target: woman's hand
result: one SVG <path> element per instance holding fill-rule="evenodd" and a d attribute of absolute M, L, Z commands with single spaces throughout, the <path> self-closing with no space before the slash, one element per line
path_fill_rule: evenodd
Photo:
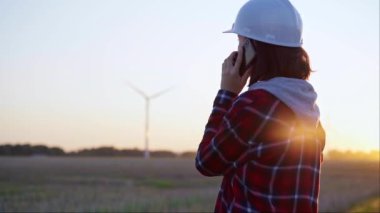
<path fill-rule="evenodd" d="M 237 51 L 232 52 L 229 57 L 226 58 L 222 66 L 222 68 L 221 89 L 230 91 L 239 94 L 245 85 L 249 76 L 250 76 L 250 72 L 249 70 L 245 72 L 243 76 L 240 76 L 239 71 L 242 62 L 243 56 L 243 51 L 242 47 L 239 47 L 238 53 Z M 234 63 L 234 59 L 237 57 L 236 61 Z"/>

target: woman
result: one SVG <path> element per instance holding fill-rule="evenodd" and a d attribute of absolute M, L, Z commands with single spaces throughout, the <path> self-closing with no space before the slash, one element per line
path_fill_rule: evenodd
<path fill-rule="evenodd" d="M 205 176 L 224 176 L 215 206 L 215 212 L 318 212 L 318 204 L 320 173 L 320 168 L 325 140 L 325 134 L 319 120 L 319 109 L 315 102 L 317 96 L 311 84 L 307 82 L 311 70 L 307 53 L 302 49 L 302 21 L 296 9 L 286 0 L 251 0 L 242 7 L 230 32 L 238 34 L 239 44 L 238 52 L 234 52 L 223 62 L 221 87 L 214 101 L 212 112 L 206 125 L 203 138 L 199 146 L 196 158 L 196 168 Z M 255 53 L 252 61 L 246 61 L 247 45 L 251 45 Z M 239 94 L 250 77 L 248 92 Z M 247 70 L 240 69 L 247 64 Z"/>

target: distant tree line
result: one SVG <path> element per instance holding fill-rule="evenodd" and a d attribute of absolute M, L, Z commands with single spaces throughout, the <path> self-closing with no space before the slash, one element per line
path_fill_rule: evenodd
<path fill-rule="evenodd" d="M 0 156 L 108 156 L 141 157 L 145 154 L 143 150 L 136 149 L 117 149 L 113 147 L 101 147 L 85 149 L 81 149 L 77 151 L 66 152 L 62 149 L 58 147 L 50 147 L 43 145 L 17 144 L 15 145 L 9 144 L 0 145 Z M 152 157 L 195 157 L 195 152 L 188 151 L 190 152 L 176 153 L 171 151 L 165 150 L 157 150 L 149 152 Z"/>
<path fill-rule="evenodd" d="M 4 145 L 0 145 L 0 155 L 3 156 L 21 155 L 20 156 L 38 155 L 59 156 L 67 154 L 60 148 L 56 147 L 48 147 L 44 145 L 38 145 L 20 144 L 14 145 L 6 144 Z"/>
<path fill-rule="evenodd" d="M 9 144 L 0 145 L 0 156 L 104 156 L 137 157 L 141 157 L 145 154 L 143 150 L 136 149 L 117 149 L 113 147 L 107 146 L 99 147 L 95 148 L 81 149 L 77 151 L 66 152 L 62 149 L 58 147 L 50 147 L 43 145 L 17 144 L 15 145 Z M 327 154 L 326 158 L 330 160 L 380 160 L 380 154 L 379 150 L 375 150 L 370 152 L 356 151 L 351 151 L 331 150 L 326 153 Z M 196 153 L 192 151 L 177 153 L 171 151 L 165 150 L 157 150 L 149 152 L 152 157 L 174 157 L 195 158 Z"/>
<path fill-rule="evenodd" d="M 375 160 L 380 161 L 380 151 L 378 150 L 374 150 L 369 152 L 357 151 L 345 150 L 347 151 L 337 150 L 330 150 L 327 154 L 327 158 L 331 160 Z"/>
<path fill-rule="evenodd" d="M 80 156 L 123 156 L 136 157 L 140 157 L 144 155 L 144 151 L 137 149 L 117 149 L 113 147 L 100 147 L 96 148 L 83 149 L 76 151 L 67 153 L 67 155 Z M 164 150 L 160 150 L 158 151 L 150 151 L 150 155 L 153 157 L 174 157 L 181 156 L 173 152 Z"/>

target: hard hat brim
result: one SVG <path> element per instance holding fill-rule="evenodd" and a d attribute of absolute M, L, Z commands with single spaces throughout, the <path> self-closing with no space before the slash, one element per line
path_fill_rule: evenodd
<path fill-rule="evenodd" d="M 235 33 L 233 29 L 231 29 L 229 30 L 224 31 L 221 33 Z"/>

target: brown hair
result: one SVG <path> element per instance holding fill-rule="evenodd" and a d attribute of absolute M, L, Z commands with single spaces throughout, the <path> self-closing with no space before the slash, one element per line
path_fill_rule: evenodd
<path fill-rule="evenodd" d="M 252 43 L 256 51 L 256 55 L 254 59 L 251 64 L 251 76 L 249 84 L 250 85 L 257 82 L 257 81 L 270 79 L 274 77 L 284 77 L 301 79 L 305 80 L 309 78 L 311 71 L 312 71 L 310 66 L 309 57 L 306 51 L 301 47 L 289 47 L 274 45 L 262 42 L 255 40 L 251 40 Z"/>

